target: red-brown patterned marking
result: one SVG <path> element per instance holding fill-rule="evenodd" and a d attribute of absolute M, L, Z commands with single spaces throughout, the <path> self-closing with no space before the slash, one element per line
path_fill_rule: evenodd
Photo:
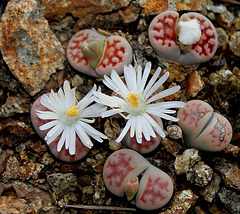
<path fill-rule="evenodd" d="M 105 53 L 104 51 L 103 56 L 97 67 L 97 68 L 101 67 L 106 68 L 107 66 L 111 66 L 113 67 L 117 65 L 118 63 L 122 63 L 123 61 L 123 57 L 121 56 L 120 55 L 124 55 L 125 53 L 125 48 L 123 46 L 117 47 L 117 45 L 121 43 L 121 41 L 113 39 L 113 41 L 111 41 L 112 45 L 107 39 L 105 46 Z M 121 54 L 119 55 L 119 53 L 123 53 Z"/>
<path fill-rule="evenodd" d="M 200 23 L 201 29 L 201 37 L 200 41 L 195 44 L 192 45 L 191 49 L 193 50 L 201 56 L 202 55 L 209 56 L 214 50 L 215 45 L 216 47 L 216 37 L 214 33 L 214 31 L 210 25 L 211 24 L 207 24 L 208 21 L 204 19 L 196 18 L 195 16 L 191 15 L 190 18 L 194 19 L 198 19 Z"/>
<path fill-rule="evenodd" d="M 129 173 L 130 172 L 136 168 L 130 167 L 130 161 L 133 159 L 130 157 L 125 156 L 128 154 L 122 153 L 121 152 L 117 154 L 114 154 L 114 163 L 113 161 L 109 161 L 106 167 L 111 169 L 111 174 L 110 172 L 107 176 L 107 178 L 109 181 L 110 186 L 119 187 L 120 187 L 122 182 Z"/>
<path fill-rule="evenodd" d="M 89 38 L 89 34 L 88 33 L 84 34 L 86 33 L 81 33 L 73 37 L 72 41 L 70 42 L 75 45 L 73 46 L 72 44 L 69 48 L 70 52 L 69 50 L 69 53 L 74 62 L 77 58 L 77 63 L 82 63 L 80 62 L 84 61 L 84 64 L 87 65 L 89 64 L 89 62 L 87 58 L 87 57 L 84 56 L 81 51 L 81 46 L 83 42 Z M 76 52 L 75 54 L 72 52 Z"/>
<path fill-rule="evenodd" d="M 183 114 L 183 119 L 181 120 L 186 121 L 184 120 L 188 119 L 190 120 L 189 124 L 191 125 L 192 123 L 195 127 L 196 128 L 200 120 L 207 112 L 207 108 L 205 107 L 203 112 L 200 108 L 202 105 L 201 103 L 198 104 L 192 103 L 192 107 L 191 109 L 189 104 L 186 105 L 187 110 L 183 109 L 182 116 Z"/>
<path fill-rule="evenodd" d="M 158 40 L 162 40 L 162 45 L 166 45 L 166 44 L 170 47 L 172 46 L 171 42 L 166 43 L 166 41 L 171 41 L 175 43 L 177 46 L 177 36 L 175 30 L 178 17 L 174 17 L 171 15 L 167 15 L 163 17 L 165 18 L 160 17 L 157 22 L 157 24 L 162 24 L 162 27 L 159 27 L 155 26 L 152 30 L 158 32 L 158 36 L 155 35 L 154 37 L 158 42 Z"/>
<path fill-rule="evenodd" d="M 149 176 L 147 182 L 146 187 L 140 199 L 143 203 L 147 203 L 149 201 L 154 205 L 156 201 L 161 201 L 166 199 L 165 195 L 164 197 L 163 195 L 163 191 L 169 192 L 168 186 L 169 188 L 169 182 L 161 182 L 161 177 L 155 178 L 157 179 L 152 179 L 151 176 Z"/>

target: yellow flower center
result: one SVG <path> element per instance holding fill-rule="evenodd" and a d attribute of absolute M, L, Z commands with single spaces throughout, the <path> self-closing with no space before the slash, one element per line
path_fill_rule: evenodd
<path fill-rule="evenodd" d="M 138 97 L 138 94 L 130 93 L 130 95 L 129 93 L 125 99 L 126 100 L 129 102 L 130 102 L 130 107 L 135 108 L 140 106 L 140 101 Z"/>
<path fill-rule="evenodd" d="M 77 106 L 75 105 L 74 105 L 70 108 L 72 109 L 66 110 L 66 115 L 69 117 L 75 117 L 79 115 L 79 111 Z"/>

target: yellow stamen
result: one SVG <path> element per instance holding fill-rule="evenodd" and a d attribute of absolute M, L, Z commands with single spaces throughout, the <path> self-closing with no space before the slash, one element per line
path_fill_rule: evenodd
<path fill-rule="evenodd" d="M 79 111 L 77 106 L 75 105 L 73 105 L 71 109 L 67 110 L 66 111 L 66 115 L 69 117 L 75 117 L 79 115 Z"/>
<path fill-rule="evenodd" d="M 130 93 L 130 95 L 129 93 L 125 99 L 126 100 L 132 104 L 129 105 L 133 108 L 140 106 L 140 102 L 138 96 L 138 94 L 136 94 Z"/>

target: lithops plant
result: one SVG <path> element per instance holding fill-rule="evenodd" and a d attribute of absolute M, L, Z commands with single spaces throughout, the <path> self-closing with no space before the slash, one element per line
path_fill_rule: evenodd
<path fill-rule="evenodd" d="M 178 110 L 177 117 L 179 118 L 178 125 L 182 128 L 183 132 L 183 139 L 187 146 L 195 148 L 201 150 L 206 151 L 210 151 L 214 152 L 222 150 L 230 143 L 232 136 L 232 127 L 229 121 L 223 116 L 219 114 L 214 112 L 213 108 L 207 103 L 203 101 L 199 100 L 191 100 L 186 103 L 185 107 Z"/>
<path fill-rule="evenodd" d="M 180 18 L 178 12 L 172 11 L 166 11 L 161 13 L 154 18 L 150 24 L 148 33 L 150 42 L 156 53 L 162 58 L 168 61 L 173 61 L 184 65 L 188 65 L 197 64 L 210 60 L 214 55 L 217 49 L 218 43 L 218 39 L 216 30 L 214 26 L 209 19 L 204 16 L 200 14 L 195 12 L 191 12 L 183 14 Z"/>
<path fill-rule="evenodd" d="M 76 70 L 91 76 L 98 77 L 105 75 L 110 75 L 110 72 L 114 69 L 120 76 L 123 72 L 123 65 L 132 63 L 132 49 L 130 45 L 126 39 L 120 36 L 111 35 L 107 38 L 99 33 L 93 30 L 88 29 L 84 29 L 76 33 L 71 39 L 68 44 L 67 51 L 67 57 L 69 62 Z"/>
<path fill-rule="evenodd" d="M 104 165 L 103 172 L 103 177 L 105 185 L 109 191 L 118 196 L 124 196 L 124 189 L 126 184 L 130 178 L 138 176 L 145 170 L 148 168 L 150 163 L 143 157 L 141 155 L 134 151 L 129 149 L 121 149 L 111 154 L 106 161 Z"/>
<path fill-rule="evenodd" d="M 108 190 L 115 195 L 119 196 L 123 196 L 124 192 L 129 200 L 133 199 L 136 193 L 136 206 L 144 210 L 153 210 L 158 209 L 164 206 L 171 199 L 173 192 L 173 185 L 172 180 L 169 175 L 164 172 L 158 168 L 152 165 L 143 157 L 135 151 L 128 149 L 121 149 L 111 154 L 106 161 L 104 165 L 103 172 L 103 176 L 104 182 Z"/>
<path fill-rule="evenodd" d="M 55 156 L 61 160 L 69 162 L 80 160 L 86 155 L 93 144 L 90 138 L 91 137 L 100 142 L 107 138 L 105 135 L 98 131 L 87 123 L 94 123 L 93 117 L 99 117 L 102 112 L 106 110 L 104 106 L 97 104 L 92 104 L 94 101 L 93 91 L 97 90 L 95 85 L 92 90 L 85 95 L 78 103 L 75 96 L 75 88 L 71 89 L 68 81 L 65 81 L 63 85 L 63 90 L 60 88 L 57 93 L 52 90 L 49 94 L 44 94 L 33 103 L 31 110 L 31 118 L 33 126 L 41 138 L 45 140 L 50 150 Z"/>

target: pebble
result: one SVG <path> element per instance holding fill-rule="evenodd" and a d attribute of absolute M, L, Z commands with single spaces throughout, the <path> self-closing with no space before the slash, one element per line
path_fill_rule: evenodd
<path fill-rule="evenodd" d="M 6 99 L 5 103 L 1 106 L 0 113 L 0 117 L 8 117 L 16 115 L 16 114 L 29 113 L 30 109 L 31 102 L 29 98 L 26 93 L 22 92 L 20 92 L 14 95 L 9 94 Z"/>
<path fill-rule="evenodd" d="M 161 141 L 161 150 L 165 150 L 174 156 L 177 157 L 179 153 L 182 148 L 180 144 L 176 143 L 175 141 L 171 141 L 167 138 L 163 138 Z"/>
<path fill-rule="evenodd" d="M 14 196 L 1 196 L 0 199 L 0 213 L 32 213 L 32 210 L 29 205 L 27 200 L 19 198 L 17 198 Z"/>
<path fill-rule="evenodd" d="M 225 12 L 223 11 L 227 10 L 226 6 L 222 5 L 206 5 L 207 10 L 211 11 L 215 13 L 220 13 L 218 14 Z"/>
<path fill-rule="evenodd" d="M 75 174 L 71 173 L 53 173 L 47 176 L 47 180 L 58 200 L 64 198 L 64 195 L 70 192 L 76 191 L 78 187 L 77 182 L 77 178 Z"/>
<path fill-rule="evenodd" d="M 223 188 L 219 191 L 218 196 L 220 200 L 232 214 L 239 214 L 240 212 L 240 195 L 233 191 L 229 190 L 225 188 Z"/>
<path fill-rule="evenodd" d="M 222 97 L 228 100 L 237 97 L 240 93 L 240 79 L 239 79 L 229 70 L 219 70 L 219 71 L 211 73 L 209 76 L 208 80 L 210 85 L 215 86 L 217 90 L 221 96 Z"/>
<path fill-rule="evenodd" d="M 226 154 L 230 154 L 234 157 L 240 157 L 240 148 L 239 147 L 235 145 L 229 144 L 224 150 L 224 151 Z"/>
<path fill-rule="evenodd" d="M 50 193 L 38 188 L 34 185 L 24 182 L 18 181 L 14 181 L 14 185 L 25 194 L 25 197 L 24 197 L 28 202 L 27 204 L 29 205 L 33 213 L 33 211 L 36 213 L 45 213 L 47 214 L 56 213 L 56 211 L 54 207 L 54 203 L 53 199 L 50 194 Z"/>
<path fill-rule="evenodd" d="M 195 185 L 200 186 L 202 187 L 207 185 L 211 180 L 212 179 L 213 171 L 210 167 L 203 162 L 201 161 L 199 161 L 188 171 L 186 176 L 188 181 L 195 184 Z"/>
<path fill-rule="evenodd" d="M 220 188 L 219 185 L 221 181 L 221 180 L 220 176 L 216 173 L 214 173 L 212 179 L 208 185 L 201 189 L 200 188 L 200 192 L 201 196 L 205 199 L 204 200 L 211 203 L 215 197 Z"/>
<path fill-rule="evenodd" d="M 65 52 L 57 38 L 51 31 L 47 21 L 39 11 L 37 1 L 33 0 L 11 0 L 8 4 L 1 18 L 0 28 L 2 29 L 0 32 L 0 48 L 4 60 L 14 75 L 24 87 L 28 93 L 32 96 L 39 92 L 43 88 L 49 79 L 51 74 L 55 73 L 57 69 L 61 69 L 64 67 L 63 63 L 66 59 Z"/>
<path fill-rule="evenodd" d="M 190 168 L 198 161 L 201 159 L 201 158 L 198 153 L 198 150 L 194 149 L 188 149 L 184 151 L 182 155 L 177 156 L 174 163 L 175 171 L 177 175 L 189 172 Z"/>
<path fill-rule="evenodd" d="M 27 126 L 24 122 L 16 120 L 9 118 L 10 119 L 2 120 L 0 123 L 0 136 L 1 134 L 0 142 L 1 146 L 6 146 L 11 148 L 15 148 L 16 147 L 22 142 L 28 138 L 33 132 L 33 130 Z"/>
<path fill-rule="evenodd" d="M 229 40 L 229 37 L 224 29 L 219 27 L 220 28 L 216 28 L 217 33 L 218 37 L 218 47 L 222 47 L 228 44 Z"/>
<path fill-rule="evenodd" d="M 229 46 L 230 50 L 232 51 L 234 55 L 239 56 L 240 56 L 240 31 L 235 32 L 233 35 L 232 35 L 230 39 Z"/>
<path fill-rule="evenodd" d="M 6 168 L 7 162 L 10 156 L 14 153 L 13 151 L 9 149 L 6 149 L 2 151 L 0 155 L 0 173 L 2 173 Z"/>
<path fill-rule="evenodd" d="M 234 189 L 240 191 L 240 169 L 238 165 L 229 161 L 229 160 L 222 158 L 216 161 L 214 165 L 215 169 L 218 171 L 226 186 Z"/>
<path fill-rule="evenodd" d="M 166 214 L 179 213 L 184 214 L 188 212 L 189 210 L 195 203 L 198 198 L 198 196 L 193 193 L 192 190 L 188 189 L 184 190 L 183 190 L 176 192 L 170 202 L 170 205 L 168 205 L 167 210 L 159 213 L 160 214 Z"/>
<path fill-rule="evenodd" d="M 227 10 L 226 10 L 221 13 L 220 14 L 217 18 L 216 20 L 219 25 L 227 29 L 228 28 L 230 28 L 234 20 L 234 15 L 230 12 Z"/>
<path fill-rule="evenodd" d="M 79 17 L 77 18 L 83 17 L 89 14 L 97 14 L 110 12 L 127 6 L 130 2 L 130 0 L 124 0 L 120 1 L 116 0 L 108 1 L 95 1 L 97 0 L 89 1 L 87 0 L 77 1 L 55 0 L 57 1 L 46 0 L 42 0 L 44 1 L 41 1 L 42 6 L 46 8 L 44 16 L 49 20 L 56 19 L 59 17 L 68 13 L 72 13 L 73 17 Z"/>
<path fill-rule="evenodd" d="M 195 71 L 194 72 L 190 74 L 187 80 L 186 91 L 186 97 L 187 99 L 196 97 L 199 92 L 203 89 L 204 85 L 203 80 L 202 82 L 201 76 L 197 73 L 199 72 Z"/>
<path fill-rule="evenodd" d="M 7 161 L 6 165 L 6 169 L 5 170 L 2 174 L 2 179 L 4 183 L 5 183 L 12 179 L 16 179 L 18 178 L 19 166 L 20 168 L 19 163 L 16 157 L 17 156 L 12 155 L 14 156 L 10 156 Z"/>

